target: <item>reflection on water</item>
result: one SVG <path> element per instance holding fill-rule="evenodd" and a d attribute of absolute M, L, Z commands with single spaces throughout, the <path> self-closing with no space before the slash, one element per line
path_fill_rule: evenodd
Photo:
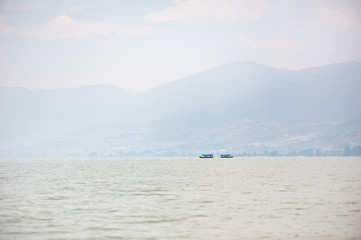
<path fill-rule="evenodd" d="M 252 158 L 216 159 L 200 159 L 196 158 L 182 159 L 0 159 L 0 239 L 195 239 L 361 239 L 361 158 L 266 158 L 254 157 Z"/>

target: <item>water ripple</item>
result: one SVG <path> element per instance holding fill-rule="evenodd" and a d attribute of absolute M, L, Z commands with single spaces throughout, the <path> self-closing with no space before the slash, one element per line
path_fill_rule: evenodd
<path fill-rule="evenodd" d="M 216 159 L 205 161 L 190 159 L 20 159 L 0 159 L 0 239 L 156 239 L 317 239 L 361 239 L 360 229 L 361 223 L 361 160 L 356 158 L 235 158 L 228 161 L 220 161 Z"/>

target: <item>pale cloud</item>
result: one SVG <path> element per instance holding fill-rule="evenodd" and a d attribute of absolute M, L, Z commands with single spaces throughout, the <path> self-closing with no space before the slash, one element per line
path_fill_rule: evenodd
<path fill-rule="evenodd" d="M 15 32 L 15 28 L 12 26 L 10 26 L 2 22 L 0 22 L 0 35 L 10 35 L 14 33 Z"/>
<path fill-rule="evenodd" d="M 53 18 L 50 22 L 46 23 L 40 25 L 17 30 L 17 34 L 23 37 L 27 37 L 47 39 L 84 39 L 96 37 L 100 36 L 104 37 L 117 36 L 129 36 L 133 37 L 140 36 L 146 36 L 151 32 L 152 28 L 148 26 L 136 25 L 122 24 L 111 22 L 101 22 L 81 21 L 70 17 L 66 15 L 61 15 Z"/>
<path fill-rule="evenodd" d="M 299 39 L 297 40 L 284 37 L 250 37 L 242 33 L 239 33 L 235 35 L 238 40 L 240 45 L 243 46 L 243 55 L 248 55 L 249 60 L 258 61 L 262 62 L 267 65 L 282 68 L 291 69 L 295 68 L 296 69 L 299 67 L 297 63 L 298 57 L 302 56 L 306 53 L 310 53 L 314 49 L 310 49 L 311 47 L 308 42 L 303 39 Z M 290 60 L 291 55 L 294 57 Z M 277 61 L 273 60 L 277 57 Z"/>
<path fill-rule="evenodd" d="M 4 15 L 0 14 L 0 35 L 10 35 L 14 33 L 15 33 L 15 28 L 12 26 L 6 24 L 4 20 Z"/>
<path fill-rule="evenodd" d="M 314 14 L 321 20 L 325 22 L 327 21 L 328 23 L 336 25 L 338 27 L 347 28 L 356 27 L 360 28 L 361 24 L 361 8 L 357 9 L 337 9 L 331 8 L 324 6 L 316 6 L 313 10 Z"/>
<path fill-rule="evenodd" d="M 6 6 L 4 9 L 8 11 L 21 11 L 37 9 L 46 9 L 50 8 L 46 5 L 40 4 L 29 4 L 23 3 L 25 4 L 19 4 Z"/>
<path fill-rule="evenodd" d="M 278 14 L 269 13 L 267 21 L 255 26 L 251 32 L 245 27 L 235 35 L 241 48 L 242 55 L 247 57 L 247 59 L 257 61 L 269 65 L 282 68 L 295 69 L 320 65 L 343 61 L 356 60 L 360 59 L 361 23 L 361 4 L 349 1 L 348 4 L 342 4 L 338 2 L 334 4 L 327 4 L 323 1 L 316 1 L 312 2 L 303 2 L 303 6 L 299 6 L 293 2 L 285 2 L 273 6 L 273 12 Z"/>
<path fill-rule="evenodd" d="M 74 6 L 76 7 L 72 7 L 67 10 L 66 13 L 67 14 L 71 15 L 77 13 L 83 12 L 84 10 L 83 6 Z"/>
<path fill-rule="evenodd" d="M 271 38 L 267 39 L 260 39 L 256 41 L 258 46 L 267 53 L 276 56 L 280 57 L 294 55 L 295 57 L 303 53 L 307 50 L 309 46 L 308 43 L 301 40 L 297 41 L 285 38 Z"/>
<path fill-rule="evenodd" d="M 141 8 L 131 1 L 110 1 L 108 5 L 100 1 L 75 1 L 71 0 L 53 1 L 41 1 L 50 7 L 44 10 L 42 5 L 15 5 L 15 3 L 26 3 L 31 1 L 25 0 L 9 1 L 0 0 L 0 34 L 2 38 L 0 46 L 1 79 L 14 86 L 18 83 L 31 88 L 53 87 L 56 81 L 59 87 L 76 86 L 91 84 L 103 81 L 137 92 L 226 63 L 246 60 L 284 69 L 296 69 L 352 60 L 361 61 L 361 0 L 303 0 L 299 1 L 279 0 L 186 0 L 160 1 L 158 5 L 146 0 Z M 91 44 L 71 44 L 80 39 L 87 39 Z M 64 38 L 68 41 L 38 41 L 44 39 L 55 40 Z M 25 80 L 31 78 L 33 82 L 28 84 Z M 38 11 L 24 11 L 31 8 Z M 6 5 L 11 11 L 5 11 Z M 63 68 L 59 70 L 60 64 Z"/>
<path fill-rule="evenodd" d="M 268 10 L 267 5 L 265 1 L 241 0 L 210 0 L 206 1 L 202 0 L 188 0 L 184 1 L 175 1 L 172 6 L 158 12 L 154 12 L 147 15 L 146 16 L 147 21 L 154 22 L 180 21 L 185 20 L 197 20 L 220 19 L 231 20 L 254 21 L 259 19 L 266 15 Z"/>

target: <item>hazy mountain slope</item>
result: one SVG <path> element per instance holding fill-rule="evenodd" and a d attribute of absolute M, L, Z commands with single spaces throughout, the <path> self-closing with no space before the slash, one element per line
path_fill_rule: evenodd
<path fill-rule="evenodd" d="M 101 86 L 91 86 L 73 89 L 39 90 L 31 90 L 19 88 L 0 88 L 0 111 L 1 115 L 0 124 L 0 143 L 1 147 L 12 146 L 30 145 L 48 138 L 60 137 L 83 128 L 89 127 L 106 122 L 112 119 L 119 120 L 124 115 L 131 110 L 133 106 L 129 104 L 134 96 L 133 94 L 115 87 Z"/>
<path fill-rule="evenodd" d="M 361 109 L 357 106 L 361 99 L 361 64 L 353 62 L 331 65 L 298 71 L 285 71 L 247 62 L 229 64 L 158 87 L 142 94 L 134 94 L 111 86 L 92 86 L 83 88 L 34 91 L 15 88 L 0 88 L 0 144 L 2 149 L 29 145 L 35 145 L 26 152 L 69 153 L 110 152 L 132 152 L 136 151 L 148 154 L 165 151 L 199 151 L 217 149 L 260 151 L 264 146 L 287 149 L 348 143 L 355 144 L 360 143 Z"/>
<path fill-rule="evenodd" d="M 198 110 L 211 112 L 206 114 L 227 116 L 233 115 L 237 118 L 249 117 L 254 118 L 297 121 L 314 120 L 331 120 L 344 121 L 361 115 L 361 110 L 355 103 L 361 101 L 361 64 L 353 62 L 336 64 L 297 71 L 288 71 L 275 69 L 252 63 L 251 62 L 229 64 L 164 85 L 138 96 L 140 108 L 145 119 L 159 119 L 187 114 Z"/>
<path fill-rule="evenodd" d="M 221 102 L 192 113 L 186 121 L 191 122 L 196 122 L 204 117 L 204 121 L 216 122 L 233 121 L 241 119 L 260 119 L 269 121 L 273 120 L 282 121 L 327 121 L 334 122 L 347 121 L 361 116 L 361 109 L 358 103 L 361 102 L 361 63 L 345 63 L 331 66 L 288 72 L 277 75 L 274 79 L 265 77 L 269 80 L 251 94 L 247 95 L 235 95 L 233 99 L 225 102 Z"/>
<path fill-rule="evenodd" d="M 260 87 L 255 88 L 252 94 L 232 96 L 231 100 L 214 104 L 188 114 L 173 117 L 153 123 L 153 135 L 156 139 L 175 143 L 191 148 L 197 146 L 201 148 L 209 147 L 220 148 L 237 148 L 237 144 L 253 144 L 275 146 L 282 148 L 312 148 L 317 146 L 321 147 L 332 144 L 337 145 L 346 143 L 361 144 L 361 109 L 358 104 L 361 100 L 361 64 L 352 62 L 298 71 L 282 72 L 267 78 Z M 188 142 L 192 142 L 189 147 Z"/>
<path fill-rule="evenodd" d="M 281 70 L 249 62 L 238 62 L 225 65 L 166 84 L 158 87 L 138 96 L 140 100 L 140 105 L 145 117 L 152 119 L 159 119 L 167 117 L 186 114 L 202 108 L 229 101 L 229 100 L 241 97 L 246 97 L 256 93 L 265 82 L 270 81 L 287 72 L 286 70 Z"/>
<path fill-rule="evenodd" d="M 261 96 L 257 97 L 256 102 L 262 106 L 262 111 L 267 119 L 279 119 L 295 121 L 346 121 L 356 117 L 361 116 L 361 108 L 359 108 L 357 103 L 361 101 L 361 64 L 351 62 L 298 71 L 287 74 L 287 80 L 280 85 L 275 84 L 269 85 L 265 85 Z"/>

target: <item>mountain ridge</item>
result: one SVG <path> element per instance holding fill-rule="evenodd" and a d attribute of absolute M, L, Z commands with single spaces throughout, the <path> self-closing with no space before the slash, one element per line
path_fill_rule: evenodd
<path fill-rule="evenodd" d="M 274 143 L 278 143 L 280 149 L 290 149 L 293 145 L 281 134 L 288 135 L 283 128 L 297 129 L 289 139 L 297 139 L 297 136 L 313 136 L 317 131 L 321 131 L 320 136 L 334 123 L 340 124 L 338 132 L 344 131 L 352 137 L 349 143 L 356 144 L 361 142 L 357 135 L 360 130 L 356 127 L 350 132 L 341 124 L 356 119 L 354 125 L 360 127 L 359 117 L 361 112 L 356 103 L 361 101 L 361 81 L 361 63 L 355 62 L 341 63 L 294 71 L 277 69 L 249 62 L 228 64 L 163 85 L 143 93 L 133 93 L 115 86 L 99 85 L 85 86 L 80 88 L 44 90 L 31 90 L 20 88 L 0 87 L 0 147 L 6 152 L 13 148 L 15 153 L 30 148 L 29 152 L 51 152 L 52 147 L 59 148 L 56 152 L 61 153 L 69 151 L 76 152 L 80 145 L 89 146 L 82 152 L 88 152 L 97 149 L 96 145 L 102 146 L 97 151 L 109 152 L 113 149 L 129 149 L 126 151 L 137 151 L 141 149 L 157 153 L 171 149 L 182 149 L 186 151 L 193 151 L 212 146 L 237 151 L 248 146 L 249 151 L 261 141 L 265 145 L 272 143 L 272 138 L 264 136 L 274 136 Z M 318 145 L 327 145 L 327 138 L 320 138 Z M 302 142 L 304 147 L 312 146 L 312 140 Z M 49 147 L 55 138 L 58 146 Z M 341 140 L 335 140 L 332 144 L 342 144 Z M 73 141 L 74 147 L 67 145 Z M 237 134 L 245 130 L 244 135 Z"/>

